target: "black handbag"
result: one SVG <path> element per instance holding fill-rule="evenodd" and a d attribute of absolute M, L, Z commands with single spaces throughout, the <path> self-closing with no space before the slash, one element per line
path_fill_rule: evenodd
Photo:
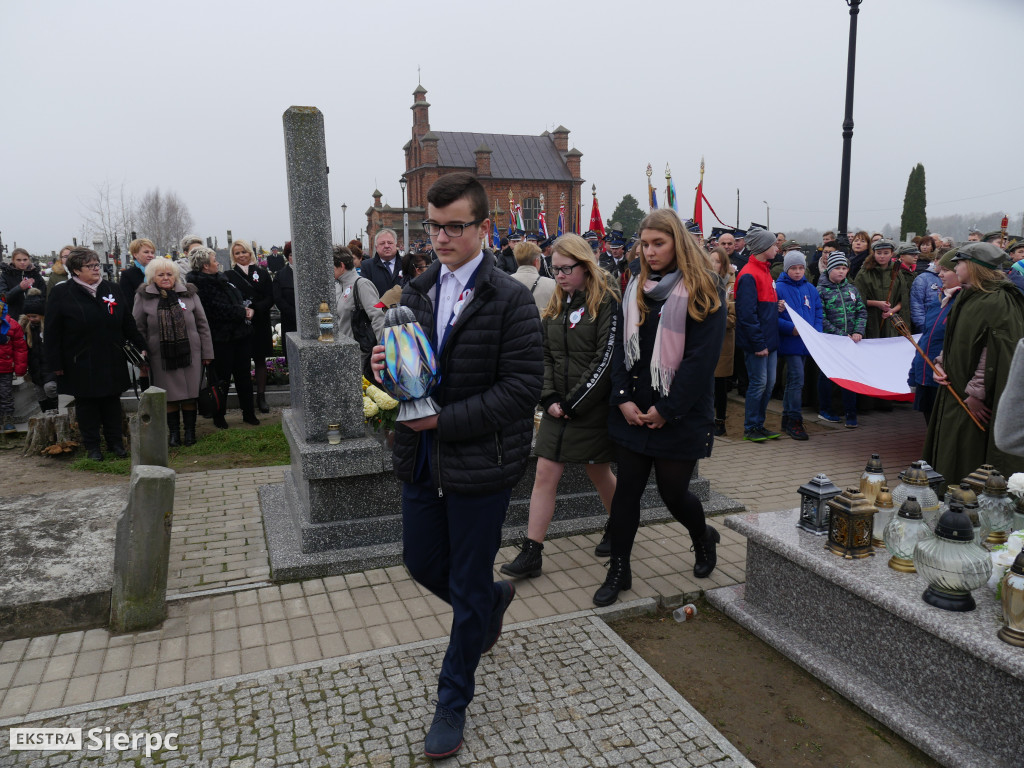
<path fill-rule="evenodd" d="M 199 414 L 205 418 L 212 418 L 221 412 L 222 406 L 226 401 L 227 393 L 227 383 L 221 381 L 212 365 L 202 365 L 201 370 L 201 376 L 197 407 Z"/>
<path fill-rule="evenodd" d="M 362 307 L 358 293 L 358 281 L 367 278 L 358 278 L 353 285 L 353 294 L 354 306 L 351 316 L 351 325 L 353 338 L 359 345 L 362 355 L 362 361 L 363 375 L 372 381 L 373 377 L 372 370 L 370 366 L 370 358 L 373 348 L 379 343 L 366 309 Z M 373 311 L 377 311 L 374 307 Z"/>
<path fill-rule="evenodd" d="M 124 338 L 121 347 L 128 363 L 138 368 L 146 367 L 147 363 L 139 349 L 135 346 L 131 340 Z"/>

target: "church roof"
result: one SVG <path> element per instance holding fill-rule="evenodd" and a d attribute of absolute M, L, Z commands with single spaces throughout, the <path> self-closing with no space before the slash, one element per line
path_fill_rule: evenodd
<path fill-rule="evenodd" d="M 548 136 L 513 135 L 439 131 L 434 133 L 438 139 L 438 165 L 444 167 L 474 168 L 476 164 L 474 151 L 483 144 L 492 150 L 490 161 L 491 177 L 499 179 L 517 179 L 571 181 L 572 177 L 562 157 Z"/>

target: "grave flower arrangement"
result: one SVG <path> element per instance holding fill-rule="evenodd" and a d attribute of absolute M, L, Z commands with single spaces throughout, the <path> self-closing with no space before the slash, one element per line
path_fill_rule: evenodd
<path fill-rule="evenodd" d="M 397 419 L 399 402 L 364 377 L 362 381 L 363 393 L 363 409 L 365 422 L 371 426 L 375 431 L 388 430 L 393 430 Z"/>

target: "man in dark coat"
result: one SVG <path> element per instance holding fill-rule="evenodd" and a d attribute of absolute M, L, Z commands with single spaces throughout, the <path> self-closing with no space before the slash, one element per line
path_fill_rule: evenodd
<path fill-rule="evenodd" d="M 521 230 L 515 230 L 510 233 L 505 246 L 496 257 L 496 264 L 499 269 L 504 272 L 511 275 L 517 271 L 518 265 L 514 255 L 514 249 L 523 239 L 525 233 Z"/>
<path fill-rule="evenodd" d="M 487 195 L 474 175 L 461 171 L 440 177 L 427 192 L 427 225 L 438 261 L 404 287 L 402 300 L 434 342 L 441 378 L 433 396 L 440 409 L 436 415 L 398 423 L 392 463 L 402 484 L 404 562 L 413 578 L 453 607 L 450 642 L 440 671 L 435 717 L 425 740 L 424 753 L 435 760 L 454 754 L 461 748 L 466 709 L 473 697 L 478 659 L 498 641 L 505 611 L 515 595 L 511 582 L 493 582 L 493 565 L 512 488 L 523 476 L 530 451 L 534 409 L 543 385 L 543 336 L 535 303 L 526 288 L 496 268 L 493 255 L 480 247 L 490 231 Z M 383 347 L 375 348 L 375 371 L 382 369 Z"/>
<path fill-rule="evenodd" d="M 276 273 L 273 284 L 273 292 L 274 302 L 280 312 L 281 342 L 286 365 L 288 352 L 286 338 L 286 333 L 297 331 L 297 325 L 295 305 L 295 293 L 294 274 L 292 266 L 292 246 L 291 241 L 287 241 L 284 246 L 285 265 Z"/>
<path fill-rule="evenodd" d="M 122 296 L 132 304 L 127 308 L 130 314 L 132 311 L 137 290 L 145 281 L 145 267 L 155 258 L 156 252 L 155 244 L 150 240 L 145 238 L 139 238 L 132 241 L 129 245 L 129 252 L 134 262 L 122 272 L 118 283 Z M 144 392 L 150 385 L 149 374 L 143 375 L 141 371 L 138 379 L 139 387 Z"/>
<path fill-rule="evenodd" d="M 378 289 L 378 295 L 383 295 L 394 286 L 399 286 L 403 284 L 401 261 L 398 257 L 397 236 L 394 230 L 384 228 L 380 230 L 374 238 L 375 254 L 372 259 L 362 261 L 360 273 L 362 277 L 370 279 Z"/>

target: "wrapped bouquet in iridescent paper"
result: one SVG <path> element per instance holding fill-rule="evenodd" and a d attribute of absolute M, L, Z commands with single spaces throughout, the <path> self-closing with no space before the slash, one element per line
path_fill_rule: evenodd
<path fill-rule="evenodd" d="M 430 396 L 438 381 L 438 362 L 430 340 L 408 307 L 397 306 L 386 312 L 382 343 L 385 349 L 385 367 L 381 372 L 383 387 L 394 397 L 401 402 L 397 421 L 407 421 L 436 415 L 441 410 Z"/>

